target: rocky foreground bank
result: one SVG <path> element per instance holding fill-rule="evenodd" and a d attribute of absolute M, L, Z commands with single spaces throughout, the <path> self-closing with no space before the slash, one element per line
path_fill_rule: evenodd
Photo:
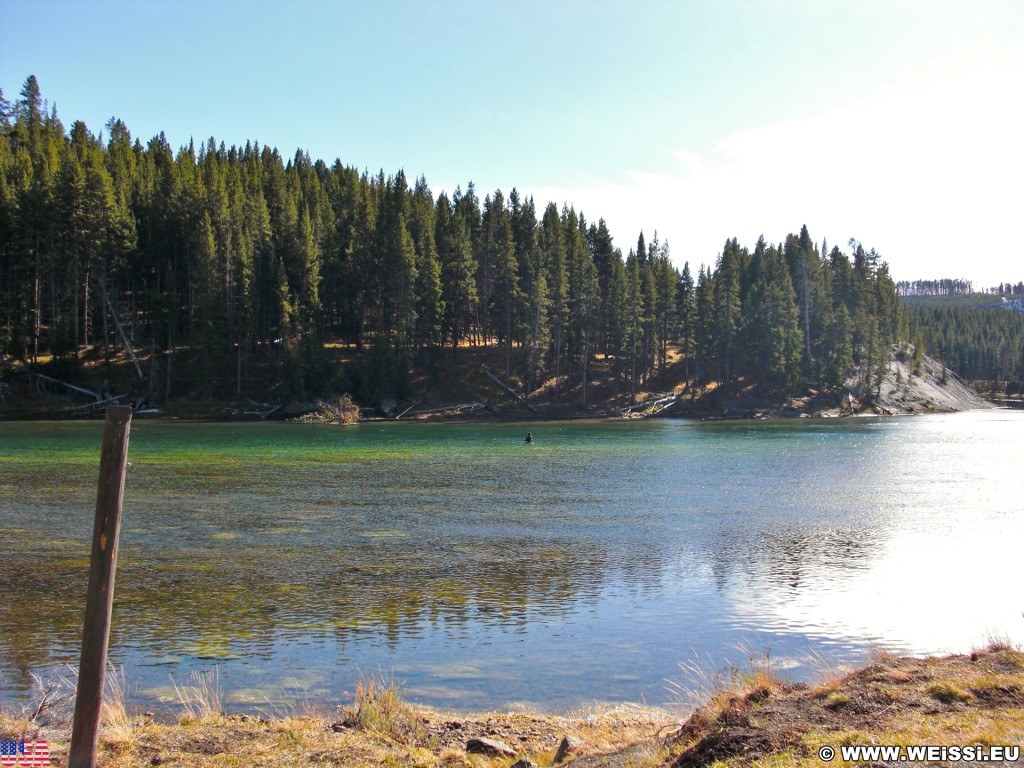
<path fill-rule="evenodd" d="M 629 706 L 559 717 L 536 714 L 495 714 L 459 715 L 415 708 L 402 702 L 390 688 L 373 691 L 356 705 L 331 711 L 280 716 L 193 714 L 174 724 L 162 724 L 149 717 L 132 717 L 113 706 L 102 731 L 99 765 L 109 768 L 252 766 L 331 766 L 413 768 L 499 768 L 564 765 L 576 768 L 630 768 L 728 766 L 756 767 L 848 765 L 841 752 L 844 747 L 928 745 L 950 748 L 978 745 L 974 754 L 989 757 L 996 746 L 1012 758 L 993 761 L 931 760 L 932 765 L 1023 765 L 1024 741 L 1024 654 L 1002 642 L 971 654 L 936 658 L 880 656 L 856 672 L 832 675 L 816 685 L 786 683 L 764 666 L 728 677 L 726 686 L 706 691 L 704 703 L 683 721 L 663 711 Z M 67 765 L 69 726 L 48 726 L 0 714 L 3 738 L 48 739 L 53 765 Z M 860 761 L 874 766 L 907 765 L 906 759 Z"/>

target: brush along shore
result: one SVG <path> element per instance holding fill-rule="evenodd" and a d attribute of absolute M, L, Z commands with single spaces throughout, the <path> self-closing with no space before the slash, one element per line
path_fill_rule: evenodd
<path fill-rule="evenodd" d="M 108 768 L 258 766 L 353 766 L 508 768 L 512 766 L 572 765 L 576 768 L 631 768 L 721 766 L 768 768 L 823 765 L 822 749 L 837 751 L 830 765 L 850 765 L 839 752 L 843 747 L 899 745 L 1018 747 L 1021 757 L 985 765 L 1024 765 L 1024 654 L 1003 642 L 971 654 L 929 659 L 880 655 L 863 668 L 813 685 L 788 683 L 773 675 L 766 664 L 731 674 L 704 691 L 704 702 L 684 721 L 675 721 L 666 711 L 630 706 L 564 716 L 520 713 L 457 715 L 416 707 L 405 702 L 393 685 L 362 681 L 351 706 L 271 718 L 217 713 L 216 691 L 206 688 L 204 701 L 183 697 L 184 712 L 176 724 L 160 723 L 147 716 L 129 716 L 117 700 L 106 705 L 98 765 Z M 0 714 L 0 731 L 5 739 L 48 739 L 53 765 L 67 765 L 70 724 L 44 725 L 55 713 L 42 709 L 35 717 Z M 901 761 L 872 760 L 872 766 L 899 765 Z M 955 765 L 982 764 L 963 760 Z"/>
<path fill-rule="evenodd" d="M 196 379 L 183 379 L 171 394 L 141 390 L 132 366 L 124 359 L 107 367 L 95 349 L 75 370 L 61 374 L 48 365 L 34 366 L 0 360 L 0 420 L 33 419 L 97 418 L 110 403 L 133 404 L 138 415 L 172 419 L 214 421 L 284 419 L 296 421 L 350 424 L 362 419 L 415 420 L 513 420 L 669 416 L 693 418 L 740 418 L 914 414 L 953 412 L 993 407 L 966 382 L 926 354 L 918 358 L 912 345 L 893 347 L 888 364 L 867 376 L 864 370 L 850 376 L 841 388 L 823 388 L 809 381 L 789 397 L 778 391 L 763 391 L 753 382 L 741 378 L 728 388 L 711 381 L 699 386 L 693 380 L 691 362 L 670 345 L 665 362 L 653 376 L 631 388 L 617 375 L 615 359 L 595 358 L 585 387 L 565 376 L 534 382 L 529 390 L 520 378 L 494 375 L 505 366 L 498 347 L 472 347 L 439 356 L 434 365 L 410 369 L 408 391 L 399 400 L 397 393 L 354 400 L 340 391 L 309 398 L 285 394 L 279 382 L 268 381 L 263 389 L 244 398 L 237 389 L 232 400 L 219 400 Z M 351 351 L 338 360 L 359 368 L 363 359 Z M 181 371 L 198 366 L 198 362 L 179 361 Z"/>

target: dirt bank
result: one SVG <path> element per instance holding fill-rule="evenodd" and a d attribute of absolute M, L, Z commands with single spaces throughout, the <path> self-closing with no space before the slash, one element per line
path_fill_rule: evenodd
<path fill-rule="evenodd" d="M 693 768 L 712 765 L 747 766 L 797 766 L 848 765 L 841 757 L 842 747 L 882 745 L 960 747 L 971 745 L 1019 747 L 1024 741 L 1024 654 L 1001 643 L 973 654 L 937 658 L 880 657 L 865 668 L 816 686 L 782 684 L 768 676 L 752 675 L 734 690 L 716 695 L 678 730 L 672 768 Z M 1023 758 L 1007 761 L 983 762 L 937 760 L 932 764 L 987 765 L 1022 765 Z M 905 764 L 906 752 L 894 760 L 864 759 L 876 767 Z"/>

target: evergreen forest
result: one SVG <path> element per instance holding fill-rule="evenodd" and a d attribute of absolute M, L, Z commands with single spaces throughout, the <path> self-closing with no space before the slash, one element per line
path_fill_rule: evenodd
<path fill-rule="evenodd" d="M 1020 392 L 1024 376 L 1024 306 L 1013 312 L 996 305 L 976 306 L 969 304 L 925 304 L 912 304 L 910 310 L 911 325 L 923 345 L 929 352 L 963 377 L 974 382 L 979 389 L 995 392 L 1007 390 Z"/>
<path fill-rule="evenodd" d="M 711 268 L 677 268 L 657 235 L 619 246 L 602 218 L 589 219 L 569 203 L 538 202 L 513 190 L 480 192 L 472 185 L 434 196 L 425 178 L 408 179 L 403 171 L 369 173 L 337 160 L 330 164 L 299 151 L 287 158 L 266 145 L 226 146 L 213 140 L 173 149 L 163 134 L 142 142 L 117 118 L 95 133 L 78 120 L 66 129 L 29 76 L 16 100 L 0 102 L 0 357 L 72 382 L 87 365 L 102 367 L 130 350 L 133 390 L 151 399 L 300 399 L 350 391 L 363 405 L 410 396 L 409 370 L 416 366 L 443 380 L 446 362 L 475 347 L 491 349 L 505 379 L 529 394 L 544 383 L 585 402 L 597 360 L 622 397 L 635 394 L 672 362 L 693 391 L 713 385 L 720 392 L 785 396 L 808 386 L 837 387 L 857 368 L 868 382 L 881 375 L 895 344 L 918 339 L 962 372 L 975 371 L 971 348 L 990 333 L 983 324 L 960 330 L 940 313 L 912 312 L 902 305 L 887 265 L 876 252 L 851 239 L 846 249 L 813 241 L 805 226 L 778 244 L 759 239 L 752 249 L 729 238 Z M 977 362 L 984 373 L 1020 379 L 1020 328 L 1005 338 L 1014 362 Z M 961 350 L 956 333 L 973 341 Z"/>

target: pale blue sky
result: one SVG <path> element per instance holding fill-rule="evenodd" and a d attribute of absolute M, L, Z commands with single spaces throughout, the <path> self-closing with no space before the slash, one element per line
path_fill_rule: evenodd
<path fill-rule="evenodd" d="M 1024 4 L 1017 0 L 829 2 L 825 0 L 684 2 L 469 1 L 279 2 L 75 0 L 0 0 L 0 86 L 11 101 L 32 73 L 67 127 L 79 118 L 95 133 L 114 115 L 144 142 L 163 129 L 173 147 L 212 137 L 229 145 L 256 139 L 290 156 L 300 147 L 319 159 L 427 179 L 434 193 L 474 180 L 481 196 L 498 188 L 534 195 L 540 210 L 548 200 L 573 203 L 592 220 L 604 217 L 623 251 L 634 245 L 640 230 L 669 241 L 676 262 L 713 263 L 728 236 L 752 247 L 760 233 L 775 242 L 806 223 L 814 238 L 843 246 L 851 236 L 882 253 L 897 278 L 967 277 L 983 284 L 1024 277 L 1014 238 L 1023 207 Z"/>

